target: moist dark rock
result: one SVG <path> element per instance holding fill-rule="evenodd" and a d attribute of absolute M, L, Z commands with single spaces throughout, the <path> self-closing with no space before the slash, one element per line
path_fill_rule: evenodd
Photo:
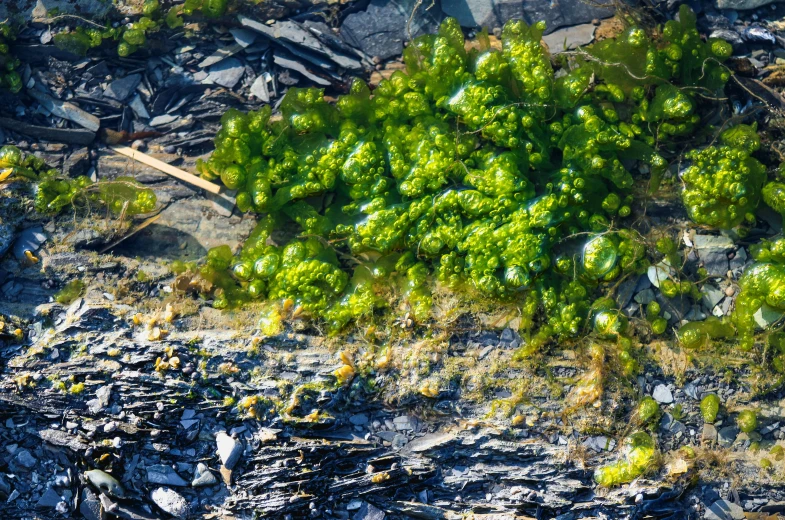
<path fill-rule="evenodd" d="M 401 54 L 404 41 L 422 34 L 434 31 L 438 26 L 441 20 L 440 12 L 433 10 L 425 11 L 425 5 L 420 5 L 410 24 L 411 36 L 407 32 L 407 25 L 411 14 L 416 2 L 412 0 L 403 0 L 399 2 L 390 2 L 386 0 L 372 0 L 365 11 L 350 14 L 346 18 L 341 28 L 341 35 L 346 42 L 360 49 L 369 56 L 384 60 Z M 440 13 L 435 16 L 433 12 Z"/>
<path fill-rule="evenodd" d="M 88 149 L 84 147 L 76 150 L 65 158 L 63 165 L 63 173 L 68 176 L 75 177 L 86 174 L 90 166 L 90 158 Z"/>
<path fill-rule="evenodd" d="M 142 78 L 141 74 L 131 74 L 131 75 L 112 81 L 104 91 L 103 95 L 114 99 L 121 102 L 125 101 L 140 83 Z"/>
<path fill-rule="evenodd" d="M 611 1 L 583 2 L 579 0 L 557 0 L 550 2 L 543 2 L 539 0 L 493 0 L 496 16 L 501 24 L 514 19 L 521 19 L 530 24 L 545 20 L 547 27 L 545 33 L 549 33 L 561 27 L 566 26 L 588 23 L 595 19 L 601 19 L 613 16 L 614 12 L 613 5 Z M 597 6 L 608 5 L 608 8 Z"/>

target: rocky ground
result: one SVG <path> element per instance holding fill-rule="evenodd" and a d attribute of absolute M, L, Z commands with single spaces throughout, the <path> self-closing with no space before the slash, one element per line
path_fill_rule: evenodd
<path fill-rule="evenodd" d="M 0 402 L 0 511 L 8 518 L 351 518 L 357 520 L 391 518 L 647 518 L 768 519 L 785 512 L 782 461 L 763 471 L 760 459 L 785 438 L 785 391 L 746 356 L 728 350 L 722 359 L 690 359 L 669 341 L 652 341 L 645 349 L 653 361 L 633 385 L 610 382 L 598 405 L 565 417 L 565 399 L 587 369 L 579 354 L 565 346 L 529 367 L 509 367 L 508 359 L 520 342 L 510 308 L 451 319 L 450 326 L 437 331 L 412 331 L 403 326 L 372 338 L 357 334 L 331 341 L 309 326 L 293 327 L 278 337 L 261 338 L 254 308 L 222 312 L 183 291 L 168 266 L 172 260 L 200 259 L 211 246 L 241 244 L 256 221 L 233 210 L 232 193 L 212 196 L 114 152 L 108 145 L 124 143 L 191 172 L 197 159 L 209 155 L 220 116 L 231 106 L 245 111 L 279 103 L 288 86 L 321 86 L 338 95 L 355 75 L 375 82 L 401 68 L 400 53 L 409 36 L 432 30 L 444 15 L 456 16 L 467 29 L 486 24 L 496 36 L 506 18 L 546 19 L 552 53 L 586 44 L 614 31 L 613 10 L 577 1 L 548 2 L 447 0 L 437 3 L 371 1 L 266 4 L 200 30 L 162 31 L 139 53 L 120 59 L 111 47 L 80 58 L 59 50 L 50 43 L 57 24 L 32 4 L 16 6 L 32 20 L 13 47 L 23 64 L 25 90 L 17 96 L 0 90 L 0 143 L 13 143 L 70 176 L 110 179 L 129 174 L 155 190 L 160 206 L 156 215 L 122 220 L 82 209 L 51 219 L 38 216 L 31 210 L 29 185 L 11 182 L 0 191 Z M 685 268 L 705 266 L 711 278 L 699 303 L 664 298 L 658 289 L 660 266 L 618 288 L 619 305 L 634 319 L 656 298 L 673 323 L 729 313 L 753 241 L 781 232 L 780 217 L 762 212 L 757 226 L 747 238 L 711 235 L 690 226 L 678 201 L 658 201 L 636 208 L 649 225 L 679 230 L 685 246 Z M 785 104 L 778 90 L 785 84 L 785 7 L 734 0 L 732 5 L 691 2 L 704 33 L 734 42 L 737 82 L 730 87 L 737 114 L 758 112 L 760 120 L 776 128 Z M 593 484 L 593 468 L 617 457 L 616 446 L 629 430 L 631 406 L 644 396 L 653 396 L 661 410 L 652 430 L 661 456 L 649 475 L 607 491 Z M 386 360 L 385 367 L 359 373 L 346 384 L 337 384 L 335 370 L 360 364 L 368 356 Z M 697 404 L 712 391 L 724 402 L 716 423 L 704 424 Z M 759 411 L 759 428 L 750 434 L 739 431 L 733 417 L 748 407 Z M 76 301 L 58 304 L 55 295 L 74 279 L 86 284 Z M 645 5 L 640 12 L 665 19 L 677 10 L 677 2 Z M 98 17 L 106 2 L 83 2 L 79 14 Z M 74 3 L 61 1 L 56 7 L 67 13 Z M 761 325 L 780 318 L 760 315 Z M 693 446 L 694 456 L 678 449 Z M 133 17 L 133 2 L 123 11 Z"/>

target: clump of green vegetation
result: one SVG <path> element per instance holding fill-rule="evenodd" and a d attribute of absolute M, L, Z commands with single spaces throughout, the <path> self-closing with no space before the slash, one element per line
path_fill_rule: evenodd
<path fill-rule="evenodd" d="M 436 34 L 418 38 L 403 53 L 407 69 L 382 82 L 373 93 L 359 80 L 332 106 L 318 89 L 290 89 L 281 105 L 282 119 L 271 120 L 269 107 L 245 115 L 233 109 L 224 115 L 213 156 L 198 166 L 202 175 L 237 190 L 237 208 L 267 215 L 233 262 L 232 275 L 240 291 L 226 287 L 217 302 L 222 307 L 261 297 L 278 304 L 288 302 L 298 315 L 322 318 L 332 332 L 386 304 L 381 294 L 396 294 L 411 318 L 422 323 L 429 318 L 434 284 L 482 297 L 521 302 L 526 351 L 532 353 L 551 339 L 578 337 L 591 315 L 597 335 L 616 340 L 625 353 L 626 320 L 617 309 L 592 305 L 593 294 L 606 283 L 647 268 L 646 248 L 639 236 L 616 225 L 631 213 L 633 177 L 621 161 L 632 157 L 647 163 L 652 175 L 660 175 L 668 165 L 653 146 L 670 147 L 676 137 L 695 132 L 699 118 L 694 91 L 719 93 L 730 75 L 720 63 L 731 54 L 729 44 L 716 40 L 702 43 L 692 14 L 685 6 L 678 22 L 668 22 L 660 40 L 654 41 L 638 28 L 630 28 L 620 38 L 597 43 L 573 60 L 563 60 L 564 75 L 558 78 L 540 41 L 545 25 L 510 21 L 503 30 L 501 52 L 491 48 L 487 35 L 479 34 L 477 47 L 467 52 L 458 22 L 448 18 Z M 273 229 L 293 221 L 302 229 L 302 237 L 280 247 L 266 244 Z M 657 331 L 664 331 L 666 322 L 653 316 Z M 676 287 L 691 294 L 696 288 L 688 283 Z M 627 369 L 635 368 L 627 349 Z"/>
<path fill-rule="evenodd" d="M 649 434 L 640 431 L 632 434 L 624 439 L 619 459 L 615 462 L 595 469 L 594 481 L 605 487 L 610 487 L 629 482 L 643 474 L 654 459 L 655 449 L 654 441 Z"/>
<path fill-rule="evenodd" d="M 736 421 L 739 428 L 742 432 L 747 433 L 751 433 L 756 429 L 758 424 L 757 413 L 752 410 L 744 410 L 737 415 Z"/>
<path fill-rule="evenodd" d="M 7 22 L 2 22 L 0 25 L 0 87 L 6 88 L 13 93 L 18 93 L 22 87 L 22 81 L 20 76 L 16 71 L 20 64 L 20 60 L 11 54 L 9 45 L 15 38 L 15 32 L 12 26 Z"/>
<path fill-rule="evenodd" d="M 83 281 L 77 279 L 69 282 L 58 292 L 54 296 L 55 301 L 64 305 L 68 305 L 77 299 L 83 293 L 85 286 Z"/>
<path fill-rule="evenodd" d="M 9 178 L 13 175 L 31 180 L 36 183 L 35 210 L 44 214 L 56 214 L 66 207 L 76 204 L 88 205 L 95 204 L 108 208 L 113 214 L 131 216 L 152 211 L 156 204 L 156 197 L 153 191 L 142 186 L 130 177 L 119 177 L 115 180 L 93 182 L 86 175 L 72 179 L 61 175 L 57 170 L 49 168 L 42 159 L 31 154 L 25 156 L 18 147 L 7 145 L 0 148 L 0 181 Z"/>
<path fill-rule="evenodd" d="M 165 21 L 170 28 L 176 28 L 184 25 L 183 16 L 192 16 L 196 14 L 200 14 L 207 18 L 219 18 L 225 14 L 230 0 L 186 0 L 183 4 L 172 6 L 167 13 L 165 17 Z"/>
<path fill-rule="evenodd" d="M 723 132 L 720 136 L 720 147 L 710 146 L 704 149 L 691 151 L 685 157 L 693 163 L 681 174 L 685 185 L 682 196 L 686 208 L 690 216 L 696 223 L 726 229 L 732 228 L 745 221 L 754 222 L 755 218 L 753 213 L 759 203 L 762 188 L 766 178 L 766 169 L 759 161 L 750 155 L 760 147 L 760 141 L 755 126 L 738 125 Z"/>
<path fill-rule="evenodd" d="M 651 397 L 646 397 L 640 401 L 635 412 L 635 417 L 640 424 L 645 424 L 657 417 L 660 411 L 659 404 Z"/>
<path fill-rule="evenodd" d="M 677 331 L 677 336 L 682 346 L 692 350 L 697 349 L 708 344 L 711 339 L 729 338 L 735 336 L 735 331 L 732 325 L 718 318 L 712 316 L 701 322 L 691 322 L 684 325 Z"/>
<path fill-rule="evenodd" d="M 756 262 L 745 270 L 739 281 L 741 291 L 736 300 L 733 322 L 737 330 L 742 348 L 749 349 L 753 346 L 756 326 L 756 314 L 764 312 L 781 316 L 785 309 L 785 238 L 779 238 L 771 241 L 765 240 L 751 248 L 751 253 Z M 779 346 L 778 336 L 774 336 L 769 339 L 775 342 L 775 346 Z"/>
<path fill-rule="evenodd" d="M 715 394 L 708 394 L 700 401 L 700 412 L 703 419 L 706 423 L 715 423 L 720 406 L 720 398 Z"/>

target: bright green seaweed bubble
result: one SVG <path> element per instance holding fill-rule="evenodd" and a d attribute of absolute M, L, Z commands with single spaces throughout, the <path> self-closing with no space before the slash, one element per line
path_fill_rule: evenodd
<path fill-rule="evenodd" d="M 617 461 L 596 469 L 594 473 L 594 481 L 607 488 L 629 482 L 643 474 L 654 458 L 655 450 L 654 442 L 649 434 L 640 431 L 630 435 L 623 440 L 621 452 Z"/>
<path fill-rule="evenodd" d="M 718 414 L 720 405 L 720 398 L 715 394 L 708 394 L 700 401 L 700 409 L 701 415 L 706 423 L 714 423 Z"/>
<path fill-rule="evenodd" d="M 502 49 L 496 51 L 481 36 L 474 49 L 466 50 L 460 25 L 453 19 L 444 20 L 437 33 L 419 37 L 404 51 L 405 71 L 397 71 L 372 91 L 359 79 L 333 104 L 326 102 L 323 90 L 290 88 L 280 106 L 281 118 L 271 118 L 270 106 L 245 114 L 233 109 L 224 114 L 211 157 L 197 165 L 202 176 L 237 190 L 238 209 L 267 215 L 226 272 L 208 268 L 203 273 L 217 289 L 216 305 L 224 307 L 262 298 L 296 315 L 324 319 L 332 332 L 359 318 L 373 318 L 374 310 L 388 303 L 379 295 L 396 294 L 396 308 L 418 323 L 429 319 L 434 286 L 520 304 L 527 356 L 551 340 L 579 337 L 591 316 L 596 334 L 617 341 L 626 371 L 637 367 L 625 334 L 627 322 L 616 308 L 592 306 L 602 284 L 646 269 L 646 248 L 634 232 L 618 228 L 631 211 L 634 177 L 625 166 L 627 160 L 647 162 L 652 175 L 661 175 L 667 165 L 654 146 L 671 146 L 670 136 L 691 133 L 700 117 L 695 90 L 720 94 L 725 82 L 722 45 L 702 42 L 688 9 L 678 21 L 669 24 L 661 41 L 655 41 L 635 27 L 617 39 L 600 42 L 586 49 L 597 59 L 569 62 L 559 80 L 540 41 L 545 24 L 507 23 L 502 33 Z M 287 244 L 272 246 L 266 242 L 274 228 L 299 227 L 302 236 Z M 184 15 L 204 3 L 190 0 L 181 9 Z M 166 18 L 176 24 L 177 13 Z"/>
<path fill-rule="evenodd" d="M 636 416 L 639 422 L 643 424 L 648 422 L 656 416 L 660 412 L 659 404 L 651 397 L 646 397 L 640 401 L 636 410 Z"/>
<path fill-rule="evenodd" d="M 754 431 L 757 427 L 758 423 L 757 417 L 757 413 L 752 410 L 744 410 L 738 414 L 736 421 L 739 428 L 742 432 L 746 433 L 750 433 Z"/>

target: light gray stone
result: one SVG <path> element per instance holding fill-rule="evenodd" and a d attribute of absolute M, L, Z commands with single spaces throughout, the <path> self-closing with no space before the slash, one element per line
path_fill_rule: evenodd
<path fill-rule="evenodd" d="M 147 467 L 147 481 L 151 483 L 172 486 L 182 487 L 189 486 L 187 482 L 175 472 L 175 470 L 166 465 L 160 464 Z"/>
<path fill-rule="evenodd" d="M 656 401 L 662 404 L 669 404 L 673 402 L 673 396 L 671 392 L 666 385 L 660 384 L 655 387 L 653 391 L 652 396 Z"/>
<path fill-rule="evenodd" d="M 230 89 L 236 85 L 242 77 L 245 71 L 245 67 L 239 59 L 230 57 L 210 67 L 208 79 L 214 83 Z"/>
<path fill-rule="evenodd" d="M 191 484 L 193 487 L 197 487 L 213 485 L 217 483 L 217 479 L 205 464 L 199 463 L 196 469 L 194 474 L 194 478 Z"/>
<path fill-rule="evenodd" d="M 179 519 L 185 519 L 189 514 L 189 504 L 182 496 L 175 491 L 164 487 L 159 487 L 152 491 L 151 496 L 154 503 L 165 512 Z"/>
<path fill-rule="evenodd" d="M 776 2 L 777 0 L 717 0 L 717 8 L 720 9 L 748 10 L 753 9 Z"/>
<path fill-rule="evenodd" d="M 244 449 L 241 442 L 222 431 L 216 434 L 216 438 L 217 452 L 224 467 L 230 470 L 233 469 L 242 456 Z"/>

